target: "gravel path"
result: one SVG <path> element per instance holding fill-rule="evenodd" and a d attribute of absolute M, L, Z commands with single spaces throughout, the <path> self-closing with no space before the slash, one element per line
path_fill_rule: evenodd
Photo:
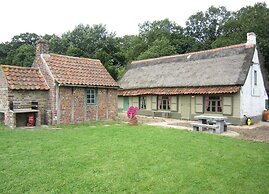
<path fill-rule="evenodd" d="M 262 122 L 247 126 L 245 125 L 241 126 L 229 125 L 227 131 L 219 135 L 234 137 L 242 139 L 244 139 L 269 143 L 269 122 Z M 195 122 L 193 121 L 181 120 L 176 119 L 164 118 L 155 117 L 155 118 L 144 116 L 140 116 L 139 114 L 138 119 L 139 123 L 141 123 L 153 126 L 158 126 L 163 127 L 180 129 L 192 131 L 192 127 L 191 123 Z M 127 122 L 127 118 L 125 114 L 122 114 L 118 117 L 122 120 L 126 120 Z"/>

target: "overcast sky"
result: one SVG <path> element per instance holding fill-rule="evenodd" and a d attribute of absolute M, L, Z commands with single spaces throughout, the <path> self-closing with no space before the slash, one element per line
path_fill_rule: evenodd
<path fill-rule="evenodd" d="M 134 34 L 138 34 L 138 24 L 148 20 L 151 21 L 168 18 L 173 21 L 184 27 L 185 22 L 190 15 L 194 14 L 198 11 L 206 11 L 211 5 L 218 6 L 224 6 L 231 11 L 236 11 L 247 5 L 253 5 L 257 2 L 265 2 L 269 5 L 269 0 L 186 0 L 182 1 L 178 0 L 96 0 L 11 0 L 1 0 L 0 5 L 0 42 L 11 41 L 12 36 L 27 32 L 34 33 L 39 35 L 50 34 L 55 34 L 60 35 L 65 32 L 73 29 L 79 24 L 105 24 L 108 30 L 116 32 L 117 36 L 129 35 Z"/>

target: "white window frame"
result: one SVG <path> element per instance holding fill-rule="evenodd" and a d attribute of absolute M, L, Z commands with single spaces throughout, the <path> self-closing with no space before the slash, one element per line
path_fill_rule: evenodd
<path fill-rule="evenodd" d="M 95 105 L 97 101 L 96 89 L 91 88 L 87 88 L 89 89 L 86 89 L 86 103 L 89 105 Z"/>

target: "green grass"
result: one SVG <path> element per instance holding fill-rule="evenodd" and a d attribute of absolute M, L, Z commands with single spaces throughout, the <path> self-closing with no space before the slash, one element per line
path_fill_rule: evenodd
<path fill-rule="evenodd" d="M 269 144 L 246 141 L 202 133 L 198 133 L 147 126 L 141 126 L 131 127 L 125 124 L 105 126 L 100 123 L 63 126 L 59 129 L 40 129 L 30 130 L 20 129 L 12 130 L 0 126 L 0 165 L 0 193 L 87 193 L 92 192 L 107 193 L 143 193 L 147 192 L 154 193 L 269 193 Z"/>

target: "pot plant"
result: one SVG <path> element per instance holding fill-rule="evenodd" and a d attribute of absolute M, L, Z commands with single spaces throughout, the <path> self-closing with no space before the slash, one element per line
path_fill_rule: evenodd
<path fill-rule="evenodd" d="M 131 125 L 137 125 L 138 121 L 137 120 L 136 114 L 137 116 L 137 111 L 140 109 L 136 106 L 130 106 L 127 112 L 127 116 L 129 119 L 130 126 Z"/>

